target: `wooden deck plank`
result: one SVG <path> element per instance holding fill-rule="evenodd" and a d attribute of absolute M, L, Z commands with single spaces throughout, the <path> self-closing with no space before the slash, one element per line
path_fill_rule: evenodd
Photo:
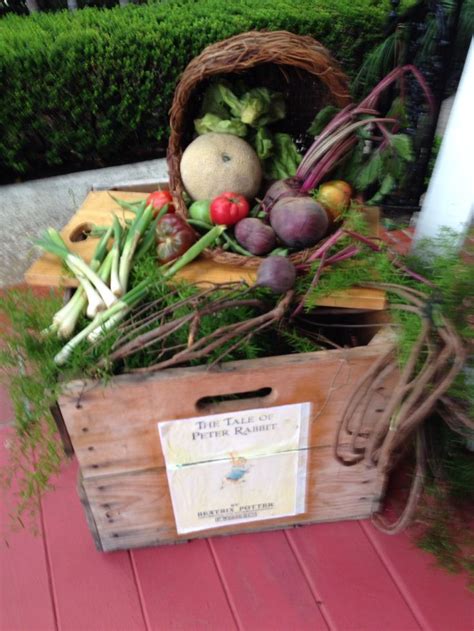
<path fill-rule="evenodd" d="M 76 490 L 77 465 L 71 462 L 55 482 L 56 488 L 43 499 L 45 531 L 49 555 L 53 587 L 57 603 L 59 631 L 146 631 L 141 604 L 128 552 L 105 554 L 95 549 Z"/>
<path fill-rule="evenodd" d="M 358 629 L 365 631 L 410 631 L 420 628 L 409 607 L 362 530 L 358 521 L 323 524 L 287 531 L 287 535 L 314 592 L 321 601 L 321 608 L 332 629 L 342 631 Z"/>
<path fill-rule="evenodd" d="M 407 531 L 398 535 L 388 536 L 380 532 L 369 522 L 360 522 L 368 538 L 372 543 L 422 626 L 423 631 L 472 631 L 474 627 L 474 598 L 467 586 L 466 576 L 461 574 L 451 574 L 436 565 L 435 557 L 417 548 L 414 540 Z"/>
<path fill-rule="evenodd" d="M 56 631 L 54 604 L 48 576 L 48 568 L 42 532 L 34 537 L 27 529 L 11 533 L 8 515 L 9 510 L 15 503 L 14 488 L 7 494 L 2 491 L 1 499 L 2 531 L 2 540 L 0 544 L 0 630 L 5 631 Z M 11 430 L 4 427 L 0 432 L 0 467 L 7 466 L 9 458 L 6 443 Z"/>
<path fill-rule="evenodd" d="M 258 533 L 221 538 L 210 539 L 209 542 L 238 620 L 240 628 L 246 631 L 285 631 L 289 630 L 310 631 L 326 630 L 328 627 L 309 588 L 308 584 L 282 531 L 268 533 Z"/>
<path fill-rule="evenodd" d="M 146 619 L 150 629 L 154 631 L 231 631 L 237 628 L 222 584 L 206 540 L 196 540 L 186 543 L 165 547 L 132 551 L 131 555 L 144 605 Z"/>

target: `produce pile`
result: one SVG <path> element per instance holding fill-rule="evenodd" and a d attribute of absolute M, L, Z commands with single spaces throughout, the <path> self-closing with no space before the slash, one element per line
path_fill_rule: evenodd
<path fill-rule="evenodd" d="M 203 96 L 200 116 L 193 122 L 197 135 L 185 149 L 180 166 L 182 180 L 189 199 L 185 214 L 179 211 L 181 206 L 170 191 L 156 191 L 137 203 L 116 200 L 121 207 L 133 213 L 133 220 L 124 221 L 115 213 L 110 227 L 94 229 L 101 237 L 89 264 L 70 252 L 57 231 L 50 229 L 38 243 L 43 249 L 60 257 L 79 282 L 80 288 L 69 302 L 56 314 L 46 332 L 68 341 L 54 359 L 58 365 L 65 364 L 76 347 L 86 340 L 92 343 L 124 319 L 133 306 L 144 300 L 152 281 L 150 276 L 129 287 L 130 273 L 134 265 L 146 256 L 152 257 L 163 280 L 169 280 L 181 269 L 202 254 L 224 253 L 257 267 L 256 286 L 282 295 L 293 289 L 299 278 L 305 276 L 310 288 L 300 296 L 295 313 L 302 312 L 309 291 L 318 285 L 322 272 L 361 253 L 362 245 L 377 248 L 361 231 L 354 230 L 347 221 L 348 213 L 353 215 L 366 189 L 375 186 L 377 199 L 392 188 L 401 172 L 398 165 L 412 160 L 408 136 L 400 132 L 402 109 L 399 102 L 393 114 L 381 115 L 376 109 L 380 97 L 388 87 L 412 73 L 431 98 L 417 69 L 407 66 L 393 71 L 359 105 L 351 104 L 338 113 L 332 108 L 319 112 L 312 126 L 318 133 L 308 151 L 301 158 L 291 137 L 280 130 L 287 114 L 282 94 L 262 87 L 249 88 L 238 81 L 233 86 L 224 80 L 211 83 Z M 357 196 L 352 184 L 342 179 L 329 179 L 337 173 L 336 168 L 355 173 L 353 181 L 359 186 Z M 80 320 L 84 312 L 89 321 Z"/>
<path fill-rule="evenodd" d="M 402 89 L 407 73 L 420 83 L 430 106 L 432 98 L 423 78 L 414 66 L 405 66 L 396 69 L 384 78 L 361 103 L 348 105 L 342 111 L 330 105 L 318 112 L 311 126 L 301 135 L 314 138 L 304 155 L 300 155 L 290 135 L 283 131 L 287 114 L 283 95 L 262 87 L 249 89 L 237 81 L 235 86 L 217 79 L 204 93 L 199 118 L 194 120 L 196 136 L 184 150 L 180 165 L 180 175 L 188 200 L 186 215 L 196 229 L 202 231 L 213 225 L 226 225 L 227 229 L 215 243 L 215 260 L 226 262 L 225 251 L 248 259 L 227 256 L 229 263 L 256 267 L 262 262 L 254 257 L 285 256 L 292 262 L 312 261 L 310 250 L 333 232 L 354 200 L 368 204 L 380 203 L 404 178 L 414 157 L 409 136 L 403 132 L 407 119 L 403 99 L 397 97 L 390 107 L 382 110 L 381 105 L 386 90 L 397 83 Z"/>

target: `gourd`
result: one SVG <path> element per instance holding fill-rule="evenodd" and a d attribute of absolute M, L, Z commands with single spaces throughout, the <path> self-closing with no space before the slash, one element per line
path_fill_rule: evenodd
<path fill-rule="evenodd" d="M 251 146 L 239 137 L 229 134 L 223 134 L 211 132 L 197 137 L 188 146 L 183 153 L 180 165 L 181 177 L 186 191 L 193 200 L 204 199 L 212 199 L 225 192 L 230 191 L 243 195 L 248 199 L 254 198 L 260 187 L 262 176 L 262 168 L 257 155 Z"/>

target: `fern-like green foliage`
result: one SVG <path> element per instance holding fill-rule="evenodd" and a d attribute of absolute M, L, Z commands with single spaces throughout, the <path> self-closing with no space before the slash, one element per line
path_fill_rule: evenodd
<path fill-rule="evenodd" d="M 412 269 L 433 280 L 438 290 L 437 300 L 444 314 L 454 322 L 458 331 L 463 338 L 469 341 L 474 340 L 474 330 L 472 323 L 474 307 L 473 303 L 474 291 L 474 275 L 472 265 L 459 256 L 461 237 L 452 230 L 445 227 L 436 239 L 428 238 L 418 241 L 415 253 L 407 257 L 407 263 Z"/>
<path fill-rule="evenodd" d="M 353 82 L 353 90 L 356 95 L 361 96 L 367 94 L 373 86 L 377 84 L 383 76 L 387 75 L 392 69 L 401 64 L 403 53 L 406 47 L 408 31 L 405 26 L 401 26 L 387 37 L 371 51 L 366 56 Z"/>
<path fill-rule="evenodd" d="M 474 454 L 467 449 L 465 440 L 458 434 L 449 429 L 440 417 L 434 416 L 427 435 L 430 451 L 428 463 L 428 477 L 425 489 L 425 497 L 418 510 L 418 520 L 426 526 L 418 542 L 419 546 L 435 556 L 439 565 L 451 572 L 465 572 L 470 590 L 474 590 L 474 536 L 470 522 L 474 497 Z"/>
<path fill-rule="evenodd" d="M 58 298 L 53 296 L 43 301 L 30 292 L 11 291 L 6 294 L 0 303 L 0 313 L 3 322 L 11 323 L 3 335 L 0 356 L 1 379 L 9 386 L 15 417 L 14 434 L 9 440 L 10 465 L 0 473 L 2 485 L 16 483 L 18 505 L 10 508 L 16 525 L 23 525 L 24 520 L 35 525 L 38 506 L 36 493 L 47 490 L 51 476 L 58 471 L 62 458 L 62 450 L 57 437 L 56 428 L 49 409 L 55 402 L 60 389 L 57 380 L 57 373 L 52 358 L 61 344 L 53 340 L 41 338 L 40 332 L 50 324 L 52 316 L 59 306 Z"/>
<path fill-rule="evenodd" d="M 394 268 L 386 252 L 375 252 L 364 246 L 361 246 L 360 252 L 356 257 L 342 261 L 321 274 L 320 281 L 314 289 L 309 291 L 305 303 L 308 312 L 315 308 L 319 299 L 334 293 L 346 290 L 358 285 L 363 285 L 368 282 L 380 282 L 419 287 L 418 283 L 407 277 L 399 270 Z M 416 340 L 421 329 L 420 318 L 414 314 L 395 310 L 391 312 L 393 325 L 398 334 L 398 352 L 400 365 L 404 364 L 408 358 L 413 344 Z M 304 277 L 299 280 L 298 290 L 303 293 L 308 290 L 309 278 Z M 345 247 L 351 242 L 349 238 L 338 243 L 330 255 Z M 389 292 L 389 300 L 404 302 L 398 296 Z"/>

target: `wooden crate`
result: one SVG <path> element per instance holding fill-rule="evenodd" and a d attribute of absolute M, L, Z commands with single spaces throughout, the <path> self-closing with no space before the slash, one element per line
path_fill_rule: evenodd
<path fill-rule="evenodd" d="M 287 527 L 326 521 L 368 518 L 378 508 L 384 483 L 375 469 L 366 467 L 364 463 L 349 467 L 342 465 L 335 459 L 333 451 L 338 423 L 345 404 L 360 377 L 393 343 L 379 333 L 367 346 L 226 363 L 210 372 L 206 367 L 176 368 L 146 375 L 124 375 L 115 377 L 106 386 L 94 381 L 77 381 L 69 383 L 59 401 L 60 410 L 80 466 L 79 492 L 86 512 L 88 523 L 98 549 L 105 551 L 174 543 L 194 538 Z M 309 401 L 312 407 L 309 422 L 305 512 L 299 515 L 214 528 L 184 535 L 177 532 L 161 443 L 157 427 L 159 421 L 206 416 L 210 414 L 278 406 Z M 381 389 L 366 415 L 363 432 L 370 432 L 383 411 L 389 391 Z M 253 398 L 221 401 L 202 406 L 203 399 L 244 392 L 257 392 Z"/>
<path fill-rule="evenodd" d="M 113 378 L 106 386 L 92 380 L 68 383 L 55 411 L 62 439 L 77 456 L 80 465 L 79 492 L 97 548 L 104 551 L 173 543 L 193 538 L 286 527 L 325 521 L 366 518 L 377 510 L 384 483 L 376 471 L 361 464 L 351 467 L 340 465 L 333 453 L 338 421 L 347 399 L 353 391 L 360 376 L 393 342 L 378 333 L 368 346 L 229 363 L 210 372 L 206 367 L 170 369 L 145 376 L 124 375 Z M 157 423 L 164 421 L 201 417 L 216 413 L 268 408 L 303 402 L 311 403 L 309 426 L 305 512 L 297 515 L 202 530 L 189 534 L 178 534 Z M 91 191 L 83 204 L 63 229 L 62 234 L 70 249 L 89 260 L 97 243 L 86 234 L 93 224 L 110 225 L 113 212 L 122 212 L 107 191 Z M 223 282 L 243 280 L 252 285 L 256 272 L 199 260 L 185 268 L 179 276 L 191 282 Z M 383 312 L 386 306 L 385 293 L 376 290 L 356 288 L 325 297 L 319 305 Z M 29 285 L 74 287 L 74 280 L 66 274 L 57 258 L 47 254 L 37 260 L 25 274 Z M 119 186 L 113 193 L 125 200 L 138 200 L 156 185 Z M 363 430 L 368 433 L 385 407 L 385 390 L 379 390 L 378 399 L 367 412 Z M 199 404 L 203 399 L 232 395 L 232 399 L 205 406 Z M 367 211 L 375 234 L 378 229 L 378 213 L 374 209 Z M 236 399 L 232 394 L 255 392 L 255 397 Z"/>

